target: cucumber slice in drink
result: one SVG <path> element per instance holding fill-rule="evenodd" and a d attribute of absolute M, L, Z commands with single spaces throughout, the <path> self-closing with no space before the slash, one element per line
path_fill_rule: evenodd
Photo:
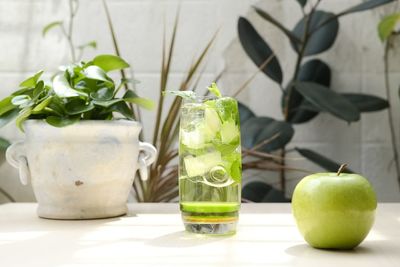
<path fill-rule="evenodd" d="M 230 119 L 230 120 L 223 122 L 221 129 L 221 139 L 222 143 L 227 144 L 231 143 L 237 139 L 238 141 L 239 139 L 239 135 L 240 135 L 238 127 L 236 125 L 234 120 Z"/>
<path fill-rule="evenodd" d="M 207 107 L 205 109 L 205 125 L 206 133 L 208 140 L 210 140 L 215 137 L 216 133 L 220 130 L 221 126 L 221 122 L 218 114 L 215 109 Z"/>
<path fill-rule="evenodd" d="M 195 157 L 191 156 L 185 156 L 184 161 L 185 167 L 187 174 L 188 177 L 192 177 L 204 175 L 206 173 L 213 167 L 222 164 L 221 152 L 216 151 L 215 152 L 211 152 L 200 156 Z"/>

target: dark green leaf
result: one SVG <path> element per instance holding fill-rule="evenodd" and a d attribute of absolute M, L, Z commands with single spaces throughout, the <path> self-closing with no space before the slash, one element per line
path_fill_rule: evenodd
<path fill-rule="evenodd" d="M 119 102 L 125 101 L 122 99 L 110 99 L 112 100 L 102 101 L 98 100 L 94 100 L 92 101 L 93 103 L 94 104 L 98 106 L 105 107 L 107 108 Z"/>
<path fill-rule="evenodd" d="M 278 60 L 275 54 L 270 47 L 262 38 L 246 18 L 240 17 L 238 22 L 238 26 L 239 38 L 242 45 L 245 51 L 255 64 L 259 67 L 263 65 L 269 58 L 270 60 L 269 62 L 262 70 L 266 75 L 276 82 L 280 84 L 282 83 L 283 77 L 282 70 Z"/>
<path fill-rule="evenodd" d="M 11 110 L 15 109 L 16 107 L 16 106 L 12 104 L 12 102 L 13 96 L 8 96 L 0 101 L 0 115 L 2 115 Z"/>
<path fill-rule="evenodd" d="M 302 65 L 299 71 L 298 78 L 299 81 L 304 81 L 313 82 L 329 87 L 331 79 L 331 71 L 329 67 L 326 63 L 318 59 L 314 59 L 309 61 Z M 305 103 L 304 97 L 299 93 L 297 92 L 295 87 L 293 87 L 291 93 L 289 103 L 288 117 L 288 121 L 292 123 L 303 123 L 309 121 L 319 114 L 318 112 L 314 112 L 310 110 L 311 109 L 306 110 L 300 107 L 309 106 L 313 105 L 310 103 Z M 286 93 L 282 96 L 285 97 Z"/>
<path fill-rule="evenodd" d="M 270 141 L 257 150 L 259 150 L 267 152 L 271 152 L 282 148 L 293 138 L 294 130 L 290 124 L 282 121 L 277 121 L 271 118 L 267 117 L 254 117 L 245 121 L 241 127 L 242 145 L 246 148 L 250 149 L 259 144 L 265 142 L 268 140 Z"/>
<path fill-rule="evenodd" d="M 43 74 L 43 69 L 32 76 L 28 78 L 22 82 L 21 82 L 19 86 L 23 88 L 33 88 L 35 87 L 37 82 L 42 74 Z"/>
<path fill-rule="evenodd" d="M 0 138 L 0 151 L 4 151 L 12 144 L 9 141 L 1 137 Z"/>
<path fill-rule="evenodd" d="M 255 11 L 263 18 L 275 26 L 279 29 L 292 41 L 297 43 L 301 43 L 300 39 L 299 39 L 290 31 L 285 27 L 278 21 L 265 11 L 257 7 L 254 7 Z"/>
<path fill-rule="evenodd" d="M 38 98 L 43 91 L 44 87 L 44 83 L 43 81 L 39 81 L 36 85 L 33 91 L 33 98 Z"/>
<path fill-rule="evenodd" d="M 369 0 L 363 2 L 344 11 L 339 13 L 337 16 L 340 16 L 352 13 L 363 11 L 375 8 L 376 7 L 390 3 L 396 1 L 394 0 Z"/>
<path fill-rule="evenodd" d="M 304 157 L 308 159 L 319 166 L 330 172 L 337 172 L 341 164 L 337 163 L 326 157 L 314 151 L 309 149 L 305 149 L 296 147 L 295 149 Z M 349 173 L 354 173 L 349 168 L 345 168 L 344 172 Z"/>
<path fill-rule="evenodd" d="M 370 112 L 379 111 L 385 109 L 389 107 L 389 105 L 388 101 L 382 98 L 375 96 L 366 94 L 344 93 L 345 94 L 341 94 L 346 98 L 358 108 L 360 112 Z"/>
<path fill-rule="evenodd" d="M 66 111 L 68 115 L 75 115 L 84 113 L 94 109 L 94 105 L 91 102 L 87 103 L 85 102 L 87 101 L 77 98 L 70 100 L 65 106 Z"/>
<path fill-rule="evenodd" d="M 313 105 L 318 108 L 322 111 L 328 112 L 335 116 L 348 122 L 358 121 L 360 118 L 360 113 L 358 109 L 348 100 L 343 96 L 331 90 L 327 87 L 316 83 L 310 82 L 296 82 L 295 87 L 298 92 L 303 95 L 306 100 L 307 100 Z"/>
<path fill-rule="evenodd" d="M 124 60 L 118 56 L 114 55 L 99 55 L 93 59 L 93 64 L 101 68 L 102 69 L 106 72 L 123 69 L 129 67 L 129 64 Z"/>
<path fill-rule="evenodd" d="M 80 120 L 80 116 L 77 115 L 77 116 L 64 117 L 50 116 L 46 118 L 46 122 L 51 125 L 55 127 L 63 127 L 74 124 Z"/>
<path fill-rule="evenodd" d="M 2 127 L 4 126 L 13 120 L 17 117 L 19 113 L 19 109 L 17 108 L 14 109 L 0 115 L 0 127 Z"/>
<path fill-rule="evenodd" d="M 47 33 L 50 30 L 56 27 L 57 27 L 61 26 L 63 22 L 61 21 L 56 21 L 52 22 L 48 24 L 43 28 L 42 33 L 43 38 Z"/>
<path fill-rule="evenodd" d="M 243 125 L 245 121 L 256 116 L 253 111 L 252 111 L 245 105 L 240 102 L 238 102 L 239 116 L 240 114 L 240 121 L 241 125 Z"/>
<path fill-rule="evenodd" d="M 95 100 L 104 101 L 110 100 L 113 98 L 114 90 L 110 88 L 102 88 L 98 90 L 98 91 L 90 93 L 90 97 Z"/>
<path fill-rule="evenodd" d="M 400 13 L 394 13 L 396 14 L 392 14 L 385 17 L 381 20 L 378 26 L 378 33 L 381 40 L 382 41 L 384 41 L 394 32 L 397 25 L 400 21 Z"/>
<path fill-rule="evenodd" d="M 116 112 L 120 113 L 121 114 L 125 117 L 129 119 L 134 120 L 133 114 L 131 110 L 129 108 L 125 102 L 119 102 L 113 105 L 109 108 L 109 111 Z"/>
<path fill-rule="evenodd" d="M 308 0 L 297 0 L 297 2 L 302 6 L 300 7 L 304 7 L 306 5 L 307 1 Z"/>
<path fill-rule="evenodd" d="M 289 202 L 290 200 L 286 198 L 283 192 L 273 188 L 273 187 L 265 183 L 257 181 L 253 182 L 251 182 L 247 184 L 243 187 L 242 193 L 242 197 L 247 200 L 249 200 L 255 202 Z"/>
<path fill-rule="evenodd" d="M 321 11 L 318 10 L 313 13 L 310 23 L 308 33 L 312 33 L 308 41 L 304 52 L 304 56 L 308 56 L 317 54 L 325 51 L 329 49 L 334 43 L 336 39 L 339 28 L 339 24 L 338 20 L 333 13 Z M 295 26 L 292 32 L 297 38 L 301 40 L 303 39 L 306 23 L 308 19 L 303 17 Z M 290 42 L 294 50 L 299 53 L 300 51 L 300 45 L 294 42 Z M 329 23 L 323 24 L 328 20 L 330 20 Z"/>

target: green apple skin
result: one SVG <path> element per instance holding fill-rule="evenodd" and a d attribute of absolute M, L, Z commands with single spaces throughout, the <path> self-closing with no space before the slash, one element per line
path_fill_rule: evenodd
<path fill-rule="evenodd" d="M 350 174 L 342 173 L 338 177 L 336 173 L 317 173 L 304 178 L 299 182 L 294 191 L 292 201 L 292 210 L 299 230 L 303 237 L 313 247 L 327 249 L 352 249 L 361 243 L 365 238 L 369 232 L 374 222 L 375 212 L 377 205 L 376 195 L 371 185 L 368 180 L 361 176 L 356 174 Z"/>

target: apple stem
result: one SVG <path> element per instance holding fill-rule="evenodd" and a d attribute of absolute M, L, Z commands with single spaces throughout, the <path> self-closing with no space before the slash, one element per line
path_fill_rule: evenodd
<path fill-rule="evenodd" d="M 337 176 L 339 176 L 343 170 L 347 167 L 347 164 L 342 164 L 339 168 L 337 172 Z"/>

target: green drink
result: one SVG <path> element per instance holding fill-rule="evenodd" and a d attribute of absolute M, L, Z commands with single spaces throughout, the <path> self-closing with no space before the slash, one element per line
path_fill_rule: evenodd
<path fill-rule="evenodd" d="M 229 97 L 219 97 L 217 98 L 199 98 L 185 99 L 181 108 L 181 115 L 179 141 L 179 184 L 180 206 L 186 230 L 190 232 L 205 234 L 235 234 L 241 197 L 241 158 L 239 117 L 237 101 Z"/>

